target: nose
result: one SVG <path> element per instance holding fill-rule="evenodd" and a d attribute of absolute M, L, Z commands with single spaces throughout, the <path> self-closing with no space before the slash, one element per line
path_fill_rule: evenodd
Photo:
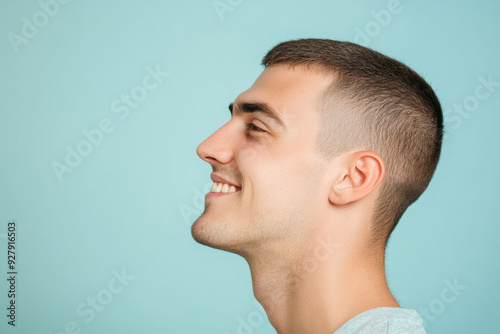
<path fill-rule="evenodd" d="M 212 165 L 216 163 L 226 164 L 232 161 L 233 157 L 233 147 L 231 146 L 235 138 L 231 134 L 230 127 L 228 122 L 220 128 L 214 133 L 199 145 L 196 150 L 197 155 L 202 159 Z"/>

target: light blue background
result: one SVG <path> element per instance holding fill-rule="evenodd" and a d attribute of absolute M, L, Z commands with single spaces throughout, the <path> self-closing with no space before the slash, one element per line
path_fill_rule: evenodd
<path fill-rule="evenodd" d="M 238 320 L 263 311 L 254 302 L 247 263 L 235 255 L 203 247 L 192 240 L 189 227 L 203 204 L 197 196 L 209 182 L 210 167 L 195 155 L 196 146 L 229 119 L 227 104 L 251 85 L 263 68 L 258 64 L 265 53 L 278 42 L 307 36 L 355 41 L 356 29 L 377 28 L 372 11 L 386 9 L 390 1 L 276 1 L 244 0 L 219 17 L 211 0 L 173 1 L 118 1 L 74 0 L 65 5 L 16 53 L 7 36 L 10 32 L 21 35 L 24 15 L 30 20 L 41 8 L 36 0 L 13 2 L 3 1 L 0 7 L 0 243 L 1 252 L 0 327 L 1 333 L 60 333 L 68 322 L 75 321 L 84 333 L 237 333 Z M 470 112 L 471 116 L 449 125 L 440 163 L 428 190 L 405 214 L 388 247 L 387 269 L 390 286 L 402 306 L 417 309 L 434 307 L 436 318 L 425 323 L 429 333 L 500 333 L 500 278 L 499 163 L 500 86 Z M 434 88 L 450 121 L 454 104 L 470 102 L 481 77 L 500 82 L 500 1 L 422 1 L 400 0 L 400 9 L 380 31 L 371 30 L 370 47 L 402 61 L 420 73 Z M 104 117 L 112 120 L 115 128 L 61 183 L 50 165 L 55 161 L 64 163 L 67 144 L 73 148 L 85 138 L 81 131 L 96 128 Z M 18 221 L 18 292 L 17 327 L 7 326 L 6 244 L 5 235 L 9 218 Z M 142 82 L 147 66 L 171 73 L 125 120 L 112 111 L 110 103 Z M 135 277 L 88 323 L 76 311 L 78 305 L 106 289 L 114 269 Z M 443 304 L 440 293 L 454 280 L 467 287 L 452 302 Z M 276 333 L 266 319 L 252 328 L 253 333 Z M 194 213 L 183 217 L 182 210 Z"/>

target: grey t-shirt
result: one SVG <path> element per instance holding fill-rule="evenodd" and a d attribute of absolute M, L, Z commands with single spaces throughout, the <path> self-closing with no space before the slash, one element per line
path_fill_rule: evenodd
<path fill-rule="evenodd" d="M 351 318 L 332 334 L 399 334 L 403 333 L 414 334 L 427 334 L 423 326 L 423 321 L 416 310 L 410 309 L 387 307 L 378 307 L 361 313 Z"/>

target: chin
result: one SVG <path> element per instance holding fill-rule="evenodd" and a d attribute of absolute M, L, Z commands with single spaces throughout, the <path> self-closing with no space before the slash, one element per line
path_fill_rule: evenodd
<path fill-rule="evenodd" d="M 217 248 L 214 239 L 215 238 L 211 235 L 214 232 L 210 231 L 209 223 L 198 218 L 193 224 L 191 228 L 191 233 L 194 240 L 199 243 L 210 247 Z"/>
<path fill-rule="evenodd" d="M 208 221 L 202 216 L 194 222 L 191 228 L 191 233 L 194 240 L 203 245 L 213 248 L 238 254 L 239 255 L 244 256 L 245 252 L 241 247 L 244 242 L 243 240 L 238 240 L 234 232 L 229 231 L 226 224 L 221 224 L 221 222 L 213 221 Z"/>
<path fill-rule="evenodd" d="M 216 226 L 217 222 L 213 221 L 209 221 L 201 215 L 193 224 L 191 228 L 191 234 L 195 241 L 201 244 L 214 248 L 226 250 L 224 246 L 225 242 L 219 227 Z"/>

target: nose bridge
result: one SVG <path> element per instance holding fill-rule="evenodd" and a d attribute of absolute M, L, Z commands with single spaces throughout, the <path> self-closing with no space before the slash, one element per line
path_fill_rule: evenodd
<path fill-rule="evenodd" d="M 227 163 L 231 161 L 233 157 L 233 151 L 235 140 L 236 139 L 233 133 L 234 130 L 231 121 L 229 121 L 221 127 L 215 132 L 202 142 L 198 147 L 196 151 L 199 157 L 204 160 L 210 163 L 217 161 L 221 163 Z"/>

